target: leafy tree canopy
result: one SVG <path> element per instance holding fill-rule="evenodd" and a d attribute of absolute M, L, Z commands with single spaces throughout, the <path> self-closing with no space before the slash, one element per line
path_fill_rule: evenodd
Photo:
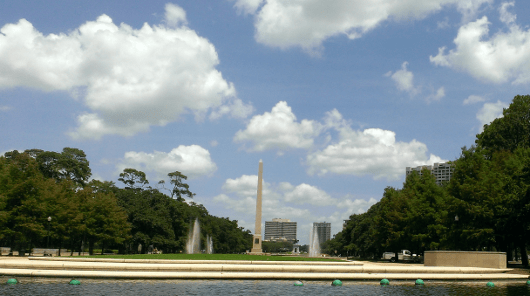
<path fill-rule="evenodd" d="M 484 125 L 483 133 L 477 134 L 476 144 L 479 146 L 488 150 L 490 156 L 493 151 L 505 150 L 514 151 L 519 147 L 530 148 L 530 95 L 523 96 L 519 95 L 513 98 L 513 100 L 509 107 L 504 109 L 502 118 L 497 118 L 489 124 Z"/>

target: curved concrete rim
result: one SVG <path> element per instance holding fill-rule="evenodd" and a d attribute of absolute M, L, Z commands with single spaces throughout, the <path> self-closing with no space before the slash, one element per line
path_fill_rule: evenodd
<path fill-rule="evenodd" d="M 190 264 L 188 259 L 183 262 L 171 262 L 155 263 L 151 261 L 139 263 L 135 262 L 112 262 L 108 260 L 92 260 L 97 258 L 91 258 L 87 260 L 73 260 L 73 258 L 48 258 L 42 259 L 30 258 L 2 259 L 0 263 L 0 275 L 9 276 L 42 277 L 61 277 L 133 279 L 274 279 L 327 280 L 331 279 L 352 280 L 379 280 L 383 278 L 399 280 L 414 280 L 420 278 L 424 280 L 461 280 L 465 281 L 476 280 L 528 280 L 528 275 L 512 274 L 505 273 L 511 269 L 478 268 L 464 267 L 426 267 L 422 265 L 390 264 L 372 264 L 365 262 L 361 264 L 312 265 L 291 264 L 285 261 L 280 264 L 262 264 L 258 265 L 246 264 L 226 264 L 234 262 L 222 261 Z"/>
<path fill-rule="evenodd" d="M 133 259 L 111 258 L 64 257 L 26 257 L 30 260 L 57 261 L 67 261 L 90 262 L 102 262 L 125 263 L 144 263 L 167 264 L 228 264 L 251 265 L 331 265 L 335 266 L 340 265 L 350 266 L 355 265 L 363 265 L 364 263 L 353 261 L 275 261 L 270 261 L 262 260 L 264 261 L 228 260 L 181 260 L 159 259 Z"/>
<path fill-rule="evenodd" d="M 261 273 L 235 272 L 168 272 L 108 271 L 103 272 L 99 271 L 57 270 L 39 270 L 17 269 L 2 269 L 0 272 L 3 275 L 17 277 L 46 277 L 79 278 L 100 278 L 123 279 L 228 279 L 242 279 L 293 280 L 332 280 L 336 279 L 357 281 L 362 280 L 367 280 L 378 281 L 384 278 L 391 280 L 415 280 L 419 278 L 426 280 L 451 281 L 502 280 L 526 280 L 528 276 L 511 274 L 400 274 L 378 273 L 371 274 L 339 273 L 277 273 L 273 272 Z"/>

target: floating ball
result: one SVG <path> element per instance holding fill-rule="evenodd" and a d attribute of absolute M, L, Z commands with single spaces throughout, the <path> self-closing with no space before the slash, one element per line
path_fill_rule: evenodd
<path fill-rule="evenodd" d="M 294 281 L 294 286 L 303 286 L 303 283 L 300 281 L 296 281 L 295 283 Z"/>
<path fill-rule="evenodd" d="M 488 287 L 494 287 L 495 286 L 493 282 L 489 282 L 485 285 Z"/>
<path fill-rule="evenodd" d="M 342 286 L 342 282 L 339 280 L 337 279 L 332 282 L 332 286 Z"/>
<path fill-rule="evenodd" d="M 71 285 L 79 285 L 81 284 L 79 280 L 73 279 L 68 283 Z"/>
<path fill-rule="evenodd" d="M 389 285 L 390 283 L 388 279 L 383 279 L 380 281 L 380 285 Z"/>
<path fill-rule="evenodd" d="M 11 278 L 7 280 L 6 284 L 11 285 L 15 285 L 19 282 L 14 278 Z"/>
<path fill-rule="evenodd" d="M 415 285 L 424 285 L 424 281 L 422 279 L 418 279 L 415 281 Z"/>

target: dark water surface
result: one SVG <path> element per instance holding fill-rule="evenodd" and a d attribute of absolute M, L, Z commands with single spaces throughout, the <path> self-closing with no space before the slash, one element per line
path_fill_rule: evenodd
<path fill-rule="evenodd" d="M 159 281 L 107 280 L 96 280 L 80 279 L 82 285 L 78 286 L 68 285 L 69 279 L 21 279 L 19 284 L 10 286 L 4 284 L 0 285 L 0 295 L 131 295 L 135 296 L 154 295 L 289 295 L 297 296 L 318 295 L 388 295 L 405 296 L 428 295 L 438 296 L 453 295 L 521 296 L 530 295 L 530 288 L 525 281 L 509 282 L 498 282 L 494 288 L 486 287 L 486 282 L 455 282 L 447 283 L 426 281 L 424 286 L 414 286 L 414 281 L 393 281 L 390 286 L 381 286 L 377 283 L 369 282 L 343 282 L 343 286 L 339 287 L 330 286 L 331 281 L 306 281 L 302 287 L 294 286 L 294 281 L 216 280 Z"/>

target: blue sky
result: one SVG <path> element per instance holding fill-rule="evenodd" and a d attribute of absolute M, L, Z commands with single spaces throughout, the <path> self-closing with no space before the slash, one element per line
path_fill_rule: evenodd
<path fill-rule="evenodd" d="M 202 203 L 214 215 L 238 220 L 240 225 L 254 232 L 254 222 L 258 161 L 264 160 L 264 186 L 263 219 L 286 218 L 297 222 L 300 242 L 307 244 L 311 222 L 332 222 L 332 233 L 337 233 L 350 214 L 363 212 L 380 199 L 386 186 L 402 187 L 406 167 L 457 159 L 461 146 L 471 146 L 482 125 L 498 117 L 516 94 L 529 94 L 530 72 L 530 6 L 522 1 L 466 0 L 413 0 L 395 1 L 325 0 L 192 0 L 168 2 L 135 0 L 127 1 L 5 1 L 0 6 L 0 152 L 36 148 L 59 151 L 64 147 L 78 147 L 87 153 L 94 178 L 117 182 L 119 172 L 129 166 L 146 172 L 152 186 L 176 169 L 188 176 L 195 202 Z"/>

